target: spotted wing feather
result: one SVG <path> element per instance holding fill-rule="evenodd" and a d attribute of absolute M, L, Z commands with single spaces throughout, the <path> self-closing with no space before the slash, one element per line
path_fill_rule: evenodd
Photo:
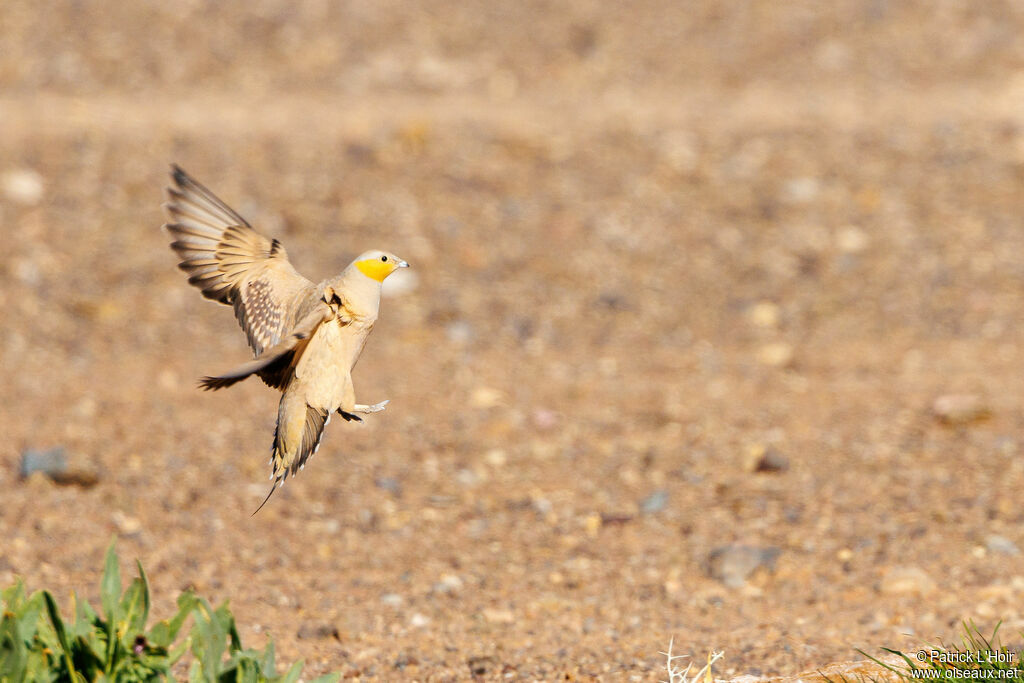
<path fill-rule="evenodd" d="M 182 259 L 178 266 L 189 275 L 189 282 L 198 288 L 205 297 L 234 308 L 235 316 L 246 335 L 255 357 L 280 342 L 295 322 L 290 315 L 296 311 L 295 302 L 313 290 L 313 284 L 293 268 L 282 245 L 254 230 L 248 222 L 209 190 L 186 174 L 181 168 L 174 166 L 171 173 L 173 185 L 167 189 L 168 200 L 165 207 L 170 220 L 164 227 L 174 238 L 170 246 Z"/>

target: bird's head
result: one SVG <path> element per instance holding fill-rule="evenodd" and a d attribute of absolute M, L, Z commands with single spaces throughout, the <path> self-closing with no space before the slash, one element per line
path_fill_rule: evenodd
<path fill-rule="evenodd" d="M 379 282 L 383 282 L 391 273 L 400 268 L 409 267 L 408 263 L 391 253 L 378 250 L 370 250 L 360 255 L 354 262 L 355 267 L 364 275 Z"/>

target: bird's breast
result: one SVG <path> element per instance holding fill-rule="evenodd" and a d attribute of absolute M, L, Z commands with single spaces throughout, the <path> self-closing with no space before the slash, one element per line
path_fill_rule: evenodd
<path fill-rule="evenodd" d="M 350 344 L 346 348 L 349 371 L 353 368 L 362 352 L 369 334 L 373 327 L 373 322 L 357 321 L 343 328 L 343 332 L 347 330 L 350 334 Z"/>
<path fill-rule="evenodd" d="M 301 384 L 310 405 L 333 411 L 339 406 L 351 382 L 351 358 L 358 343 L 349 327 L 331 324 L 324 324 L 319 327 L 312 337 L 296 368 L 296 378 Z"/>

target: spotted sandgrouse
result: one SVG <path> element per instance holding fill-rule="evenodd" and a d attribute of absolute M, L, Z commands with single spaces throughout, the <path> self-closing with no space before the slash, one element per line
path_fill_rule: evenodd
<path fill-rule="evenodd" d="M 395 270 L 409 265 L 390 252 L 370 250 L 357 257 L 341 274 L 316 284 L 296 272 L 279 240 L 263 236 L 229 206 L 175 165 L 171 173 L 173 185 L 167 189 L 168 199 L 164 206 L 170 219 L 164 227 L 175 240 L 170 245 L 182 259 L 178 266 L 189 275 L 189 282 L 201 290 L 204 297 L 232 307 L 253 351 L 254 359 L 226 373 L 201 379 L 200 385 L 209 391 L 227 387 L 255 374 L 269 386 L 282 391 L 271 457 L 273 486 L 257 512 L 289 475 L 301 470 L 320 444 L 325 426 L 335 411 L 348 420 L 362 420 L 358 415 L 382 411 L 388 401 L 370 405 L 356 404 L 351 372 L 378 316 L 382 281 Z"/>

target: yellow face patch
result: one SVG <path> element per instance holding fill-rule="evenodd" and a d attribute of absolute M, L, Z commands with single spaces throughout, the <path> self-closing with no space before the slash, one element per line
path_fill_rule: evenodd
<path fill-rule="evenodd" d="M 379 258 L 366 259 L 355 262 L 357 267 L 364 275 L 381 283 L 393 271 L 395 267 L 391 260 L 384 262 Z"/>

